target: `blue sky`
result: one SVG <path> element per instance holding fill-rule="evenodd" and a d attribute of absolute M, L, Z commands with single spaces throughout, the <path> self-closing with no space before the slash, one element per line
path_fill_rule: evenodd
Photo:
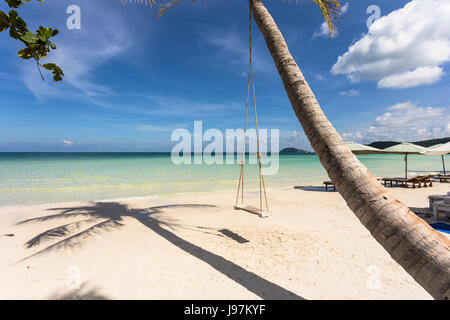
<path fill-rule="evenodd" d="M 19 59 L 16 52 L 22 47 L 5 33 L 1 33 L 0 103 L 0 151 L 169 151 L 175 143 L 170 141 L 171 131 L 179 127 L 192 130 L 194 120 L 203 120 L 203 128 L 231 129 L 242 128 L 247 79 L 248 57 L 248 3 L 240 0 L 185 1 L 173 7 L 161 18 L 156 18 L 156 11 L 134 4 L 124 6 L 119 0 L 49 0 L 26 4 L 17 10 L 33 30 L 40 25 L 57 27 L 61 33 L 54 39 L 58 48 L 45 61 L 59 63 L 66 75 L 62 83 L 54 83 L 48 73 L 45 82 L 41 80 L 35 64 Z M 345 139 L 367 143 L 376 140 L 411 141 L 450 136 L 449 68 L 450 54 L 450 9 L 448 3 L 437 9 L 436 0 L 369 0 L 354 0 L 342 1 L 345 13 L 333 38 L 321 33 L 322 21 L 320 11 L 311 0 L 300 1 L 296 4 L 272 0 L 265 0 L 265 4 L 287 40 L 290 50 L 313 90 L 326 115 Z M 258 116 L 261 127 L 280 129 L 280 145 L 311 149 L 293 112 L 283 87 L 261 35 L 254 24 L 254 63 Z M 68 30 L 66 8 L 77 4 L 81 10 L 81 30 Z M 365 11 L 373 3 L 379 6 L 382 17 L 368 29 L 366 22 L 370 15 Z M 8 6 L 1 0 L 0 9 L 6 11 Z"/>

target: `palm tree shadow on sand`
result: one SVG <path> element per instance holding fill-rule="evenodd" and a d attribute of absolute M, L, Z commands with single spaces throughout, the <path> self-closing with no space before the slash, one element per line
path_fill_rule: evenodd
<path fill-rule="evenodd" d="M 48 297 L 49 300 L 108 300 L 109 298 L 105 295 L 101 293 L 99 288 L 90 286 L 86 283 L 84 283 L 77 289 L 72 289 L 69 291 L 62 289 L 53 293 L 53 294 Z"/>
<path fill-rule="evenodd" d="M 226 228 L 219 230 L 219 234 L 212 233 L 208 228 L 196 226 L 186 226 L 159 220 L 151 215 L 162 212 L 166 209 L 179 207 L 194 208 L 210 208 L 216 206 L 201 204 L 180 204 L 157 206 L 141 209 L 130 209 L 126 205 L 114 202 L 99 202 L 89 206 L 62 208 L 52 208 L 47 210 L 59 211 L 55 214 L 34 218 L 22 221 L 17 224 L 47 221 L 51 220 L 83 217 L 83 220 L 61 225 L 43 232 L 28 241 L 24 246 L 31 248 L 48 240 L 56 238 L 65 238 L 23 259 L 58 249 L 75 247 L 85 238 L 106 231 L 113 231 L 125 226 L 122 222 L 123 217 L 132 217 L 157 234 L 187 253 L 206 263 L 232 280 L 236 282 L 263 299 L 298 299 L 303 300 L 303 298 L 257 275 L 222 257 L 185 240 L 168 230 L 175 226 L 212 234 L 218 236 L 227 236 Z M 90 226 L 80 232 L 74 232 L 79 228 L 85 225 Z"/>
<path fill-rule="evenodd" d="M 295 186 L 292 188 L 299 190 L 309 191 L 318 192 L 336 192 L 338 191 L 332 188 L 334 187 L 328 187 L 328 190 L 324 189 L 326 188 L 322 186 L 317 186 L 310 185 L 306 186 Z"/>

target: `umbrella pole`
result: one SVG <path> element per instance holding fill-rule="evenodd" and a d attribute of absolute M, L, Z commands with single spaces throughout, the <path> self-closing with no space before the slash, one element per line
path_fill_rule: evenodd
<path fill-rule="evenodd" d="M 443 169 L 444 175 L 446 175 L 445 163 L 444 159 L 444 155 L 441 155 L 442 159 Z"/>
<path fill-rule="evenodd" d="M 407 173 L 408 167 L 407 162 L 408 158 L 408 154 L 406 152 L 405 156 L 404 161 L 405 159 L 405 179 L 407 179 Z"/>

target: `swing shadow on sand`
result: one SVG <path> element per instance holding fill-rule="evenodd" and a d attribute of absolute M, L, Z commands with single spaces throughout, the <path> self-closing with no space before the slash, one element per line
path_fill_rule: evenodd
<path fill-rule="evenodd" d="M 85 217 L 85 220 L 64 224 L 45 231 L 26 242 L 24 246 L 31 248 L 48 240 L 58 238 L 64 238 L 27 257 L 22 261 L 38 255 L 59 249 L 72 248 L 80 245 L 82 240 L 89 236 L 94 236 L 100 232 L 114 231 L 124 227 L 123 217 L 132 217 L 154 232 L 185 252 L 204 262 L 253 293 L 263 299 L 279 299 L 302 300 L 305 299 L 288 290 L 257 275 L 222 257 L 185 240 L 168 230 L 174 226 L 191 229 L 217 236 L 226 236 L 240 243 L 248 241 L 227 229 L 216 230 L 218 234 L 205 227 L 182 225 L 159 220 L 151 216 L 167 209 L 180 207 L 201 209 L 215 207 L 214 205 L 196 204 L 180 204 L 157 206 L 141 209 L 130 209 L 126 205 L 115 202 L 97 202 L 90 206 L 56 208 L 47 209 L 58 213 L 26 220 L 19 222 L 18 225 L 26 223 L 36 223 L 49 220 Z M 80 232 L 75 230 L 89 224 L 88 228 Z"/>

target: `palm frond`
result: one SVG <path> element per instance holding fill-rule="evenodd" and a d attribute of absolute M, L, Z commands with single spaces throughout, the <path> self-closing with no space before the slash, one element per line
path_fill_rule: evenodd
<path fill-rule="evenodd" d="M 134 3 L 132 2 L 136 3 L 151 6 L 152 8 L 152 6 L 157 4 L 157 1 L 155 0 L 121 0 L 121 1 L 123 4 Z"/>
<path fill-rule="evenodd" d="M 153 8 L 154 7 L 159 7 L 158 16 L 159 17 L 160 17 L 171 7 L 177 3 L 183 1 L 181 0 L 168 0 L 164 1 L 164 0 L 160 1 L 156 0 L 121 0 L 122 4 L 134 3 L 132 2 L 136 3 L 149 6 Z"/>
<path fill-rule="evenodd" d="M 339 0 L 313 0 L 320 8 L 322 12 L 323 20 L 327 23 L 329 30 L 330 35 L 333 35 L 332 34 L 335 29 L 336 25 L 336 21 L 341 15 L 341 6 L 339 2 Z"/>
<path fill-rule="evenodd" d="M 341 6 L 339 0 L 312 0 L 318 5 L 321 10 L 323 19 L 328 25 L 330 36 L 336 28 L 336 22 L 339 17 L 341 17 Z M 159 7 L 158 17 L 161 17 L 169 8 L 183 0 L 126 0 L 121 0 L 123 4 L 136 3 L 146 5 L 153 7 Z M 287 0 L 289 3 L 294 2 L 298 2 L 298 0 Z M 192 0 L 193 3 L 196 0 Z"/>
<path fill-rule="evenodd" d="M 168 3 L 164 4 L 162 8 L 161 7 L 158 13 L 158 17 L 160 17 L 171 7 L 177 3 L 183 1 L 181 0 L 173 0 Z"/>

